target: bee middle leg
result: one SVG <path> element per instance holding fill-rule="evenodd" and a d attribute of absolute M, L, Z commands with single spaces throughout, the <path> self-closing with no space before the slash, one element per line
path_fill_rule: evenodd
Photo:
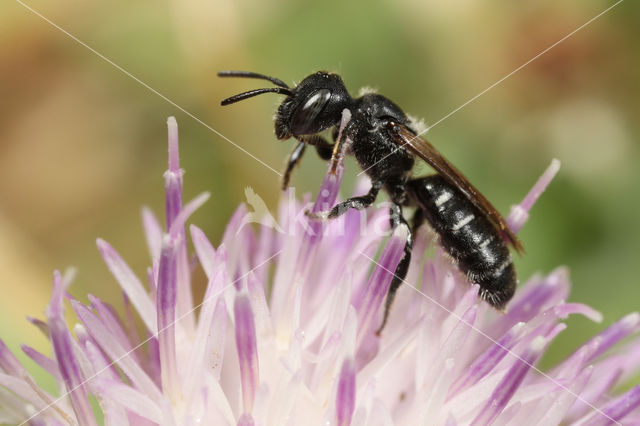
<path fill-rule="evenodd" d="M 350 209 L 362 210 L 368 207 L 375 202 L 378 194 L 383 185 L 383 181 L 374 181 L 368 193 L 362 196 L 352 197 L 336 205 L 328 211 L 315 213 L 309 212 L 306 214 L 313 219 L 334 219 L 344 214 Z"/>

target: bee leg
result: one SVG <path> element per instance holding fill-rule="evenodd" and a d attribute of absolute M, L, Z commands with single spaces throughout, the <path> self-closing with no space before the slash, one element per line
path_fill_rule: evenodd
<path fill-rule="evenodd" d="M 397 266 L 386 297 L 384 310 L 383 319 L 381 324 L 376 332 L 379 337 L 387 322 L 390 310 L 394 300 L 396 292 L 406 277 L 412 256 L 413 240 L 413 236 L 411 227 L 409 227 L 402 213 L 402 207 L 398 204 L 393 204 L 390 210 L 390 218 L 392 229 L 401 224 L 406 225 L 408 232 L 407 239 L 405 244 L 403 257 Z"/>
<path fill-rule="evenodd" d="M 307 145 L 311 145 L 314 146 L 320 158 L 328 162 L 331 158 L 334 146 L 319 135 L 310 135 L 308 136 L 298 137 L 298 143 L 290 154 L 288 159 L 286 168 L 282 178 L 282 190 L 286 190 L 289 185 L 291 175 L 294 168 L 298 165 L 301 160 Z"/>
<path fill-rule="evenodd" d="M 331 210 L 322 212 L 306 212 L 307 216 L 313 219 L 334 219 L 344 214 L 350 209 L 362 210 L 370 206 L 375 201 L 383 183 L 380 181 L 372 182 L 372 186 L 367 194 L 361 196 L 353 197 L 335 205 Z"/>
<path fill-rule="evenodd" d="M 308 136 L 304 136 L 303 139 L 307 144 L 314 146 L 320 158 L 328 162 L 331 159 L 334 148 L 334 144 L 329 142 L 320 135 L 310 135 Z"/>
<path fill-rule="evenodd" d="M 382 181 L 377 181 L 372 183 L 372 186 L 367 194 L 360 196 L 350 198 L 336 205 L 329 211 L 327 216 L 330 220 L 338 217 L 345 213 L 350 209 L 362 210 L 374 203 L 382 186 Z"/>
<path fill-rule="evenodd" d="M 315 148 L 318 155 L 322 160 L 328 161 L 331 159 L 333 151 L 333 146 L 331 145 L 324 146 L 316 145 Z"/>
<path fill-rule="evenodd" d="M 293 170 L 295 166 L 299 163 L 304 153 L 306 146 L 305 141 L 299 141 L 298 143 L 290 154 L 287 161 L 287 165 L 282 178 L 281 184 L 282 190 L 286 190 L 289 185 L 290 178 Z"/>
<path fill-rule="evenodd" d="M 419 208 L 416 208 L 412 220 L 412 230 L 414 234 L 416 233 L 419 227 L 423 224 L 425 219 L 423 210 Z"/>

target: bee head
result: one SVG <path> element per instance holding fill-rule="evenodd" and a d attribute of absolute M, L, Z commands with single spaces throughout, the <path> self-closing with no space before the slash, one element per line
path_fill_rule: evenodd
<path fill-rule="evenodd" d="M 240 77 L 264 79 L 270 81 L 278 87 L 258 89 L 244 92 L 223 100 L 220 105 L 228 105 L 264 93 L 275 93 L 287 95 L 278 108 L 275 120 L 275 131 L 278 139 L 287 139 L 293 136 L 298 136 L 314 134 L 336 125 L 340 122 L 342 111 L 351 106 L 353 100 L 348 93 L 339 75 L 322 71 L 309 75 L 294 88 L 290 88 L 281 80 L 255 73 L 238 71 L 222 71 L 217 74 L 221 77 Z"/>

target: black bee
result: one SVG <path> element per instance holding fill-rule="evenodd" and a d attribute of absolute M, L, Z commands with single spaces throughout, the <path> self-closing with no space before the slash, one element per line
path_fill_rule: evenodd
<path fill-rule="evenodd" d="M 387 192 L 391 201 L 390 218 L 392 228 L 404 223 L 410 231 L 404 250 L 404 256 L 397 267 L 386 300 L 384 316 L 378 333 L 383 329 L 396 291 L 406 276 L 412 253 L 413 235 L 425 218 L 439 235 L 443 247 L 455 261 L 470 282 L 479 284 L 481 297 L 495 308 L 502 310 L 514 294 L 517 280 L 508 245 L 522 253 L 522 245 L 500 214 L 484 196 L 445 158 L 426 140 L 419 137 L 410 120 L 398 106 L 387 98 L 378 94 L 366 94 L 357 98 L 351 97 L 339 75 L 321 71 L 310 75 L 292 89 L 279 79 L 251 72 L 235 71 L 218 72 L 219 77 L 242 77 L 268 80 L 279 87 L 258 89 L 238 94 L 222 101 L 221 105 L 227 105 L 264 93 L 273 92 L 287 96 L 278 108 L 275 119 L 275 132 L 278 139 L 284 140 L 293 137 L 299 142 L 289 156 L 283 179 L 283 188 L 287 187 L 293 167 L 299 163 L 307 145 L 313 145 L 321 158 L 332 162 L 331 170 L 335 172 L 340 154 L 349 140 L 348 152 L 352 154 L 371 180 L 372 186 L 366 195 L 350 198 L 338 204 L 322 217 L 336 218 L 350 209 L 363 209 L 373 204 L 381 188 Z M 433 168 L 438 174 L 414 179 L 410 174 L 417 156 Z M 351 119 L 344 127 L 341 139 L 336 141 L 343 109 L 351 111 Z M 405 206 L 415 206 L 416 210 L 410 227 L 402 213 Z M 333 143 L 327 141 L 318 133 L 333 128 Z"/>

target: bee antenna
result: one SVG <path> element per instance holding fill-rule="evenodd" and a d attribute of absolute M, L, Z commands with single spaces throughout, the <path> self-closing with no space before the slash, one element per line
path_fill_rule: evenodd
<path fill-rule="evenodd" d="M 249 98 L 265 93 L 275 93 L 282 94 L 290 96 L 294 93 L 289 89 L 277 87 L 279 88 L 267 88 L 257 89 L 241 93 L 228 98 L 221 101 L 221 105 L 223 106 L 235 103 L 243 100 Z"/>
<path fill-rule="evenodd" d="M 234 71 L 219 71 L 217 75 L 220 77 L 233 77 L 250 78 L 261 79 L 269 81 L 278 86 L 285 88 L 289 88 L 289 86 L 285 83 L 279 79 L 261 74 L 253 72 L 243 71 Z"/>

